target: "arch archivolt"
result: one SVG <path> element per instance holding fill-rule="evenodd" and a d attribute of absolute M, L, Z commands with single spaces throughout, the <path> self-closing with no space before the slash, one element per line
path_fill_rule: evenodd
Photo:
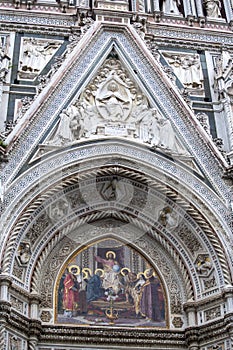
<path fill-rule="evenodd" d="M 27 289 L 38 290 L 40 282 L 44 273 L 43 269 L 49 256 L 64 239 L 70 239 L 72 232 L 79 230 L 79 240 L 75 249 L 87 240 L 86 225 L 90 227 L 88 239 L 92 237 L 101 237 L 103 229 L 96 235 L 97 226 L 92 224 L 108 218 L 124 224 L 124 231 L 115 234 L 126 239 L 126 232 L 128 227 L 133 227 L 138 230 L 140 236 L 135 238 L 131 228 L 129 240 L 136 242 L 139 249 L 150 240 L 151 244 L 144 246 L 143 251 L 154 249 L 158 246 L 162 247 L 164 256 L 172 260 L 172 265 L 176 266 L 177 272 L 184 288 L 182 294 L 186 296 L 182 301 L 218 292 L 217 286 L 224 285 L 229 277 L 226 261 L 221 258 L 224 254 L 214 233 L 210 226 L 195 208 L 170 186 L 170 182 L 166 184 L 159 179 L 155 180 L 125 167 L 115 166 L 109 166 L 97 171 L 92 171 L 81 174 L 69 176 L 55 186 L 42 193 L 30 205 L 21 217 L 8 243 L 5 256 L 4 265 L 5 271 L 13 270 L 17 283 Z M 20 263 L 19 250 L 20 244 L 30 244 L 30 258 L 27 264 Z M 119 192 L 115 198 L 111 198 L 111 192 L 101 193 L 108 187 L 112 188 L 114 180 Z M 169 218 L 163 221 L 164 208 L 170 208 Z M 210 262 L 205 271 L 201 271 L 203 262 L 208 258 Z M 126 198 L 120 196 L 122 188 L 127 194 Z M 13 256 L 12 254 L 12 246 L 17 247 Z M 147 241 L 141 239 L 147 235 Z M 80 233 L 83 229 L 84 236 Z M 14 242 L 17 235 L 18 241 Z"/>

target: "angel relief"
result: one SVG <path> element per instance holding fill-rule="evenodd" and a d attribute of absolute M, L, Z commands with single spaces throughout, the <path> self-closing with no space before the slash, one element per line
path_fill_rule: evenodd
<path fill-rule="evenodd" d="M 59 323 L 70 323 L 80 325 L 106 325 L 113 324 L 117 326 L 129 326 L 134 327 L 143 326 L 166 327 L 165 314 L 165 297 L 162 285 L 158 276 L 155 270 L 144 257 L 130 247 L 114 239 L 105 239 L 83 250 L 79 253 L 64 267 L 58 284 L 56 309 L 56 321 Z"/>
<path fill-rule="evenodd" d="M 126 137 L 145 143 L 154 148 L 159 148 L 166 152 L 176 154 L 188 156 L 186 150 L 182 147 L 170 122 L 167 118 L 163 117 L 159 111 L 155 108 L 150 107 L 148 99 L 130 77 L 128 73 L 122 66 L 119 60 L 116 57 L 107 59 L 99 71 L 82 93 L 69 107 L 61 111 L 59 120 L 56 131 L 47 142 L 47 146 L 61 146 L 84 139 L 109 136 Z"/>

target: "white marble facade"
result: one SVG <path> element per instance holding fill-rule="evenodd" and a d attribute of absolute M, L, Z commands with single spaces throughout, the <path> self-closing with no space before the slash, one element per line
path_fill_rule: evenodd
<path fill-rule="evenodd" d="M 39 350 L 116 349 L 221 350 L 230 350 L 233 345 L 231 337 L 233 299 L 232 220 L 233 109 L 232 76 L 232 10 L 227 1 L 108 1 L 39 1 L 6 1 L 0 4 L 1 35 L 0 46 L 1 95 L 0 136 L 0 262 L 0 348 L 4 350 Z M 102 286 L 92 300 L 87 298 L 94 289 L 94 280 L 99 280 Z"/>

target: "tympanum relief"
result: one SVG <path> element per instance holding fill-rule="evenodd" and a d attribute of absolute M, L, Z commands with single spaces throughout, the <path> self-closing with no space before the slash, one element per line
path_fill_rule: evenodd
<path fill-rule="evenodd" d="M 157 108 L 151 106 L 148 99 L 122 66 L 121 62 L 115 57 L 110 57 L 105 62 L 96 75 L 90 82 L 79 97 L 60 113 L 58 123 L 56 129 L 50 136 L 43 147 L 57 147 L 76 142 L 79 140 L 100 137 L 127 137 L 139 142 L 148 144 L 150 147 L 157 148 L 169 153 L 188 156 L 188 153 L 178 139 L 170 120 L 164 117 Z"/>

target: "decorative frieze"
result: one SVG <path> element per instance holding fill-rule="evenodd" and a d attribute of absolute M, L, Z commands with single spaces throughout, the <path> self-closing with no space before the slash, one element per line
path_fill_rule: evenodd
<path fill-rule="evenodd" d="M 209 321 L 219 317 L 221 317 L 221 307 L 219 306 L 212 308 L 208 310 L 204 311 L 204 315 L 205 321 Z"/>

